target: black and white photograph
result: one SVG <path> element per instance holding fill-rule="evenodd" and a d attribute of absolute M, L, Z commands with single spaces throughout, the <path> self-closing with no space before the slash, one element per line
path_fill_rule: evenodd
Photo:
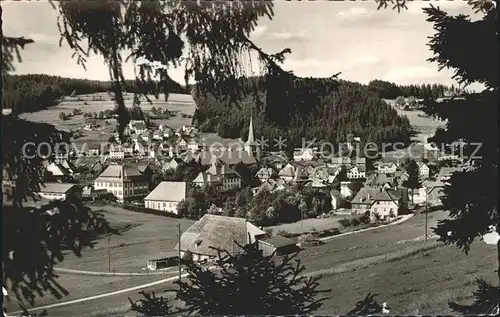
<path fill-rule="evenodd" d="M 2 62 L 2 283 L 4 316 L 98 317 L 113 316 L 309 316 L 500 315 L 500 221 L 498 213 L 498 26 L 495 0 L 416 1 L 408 0 L 309 1 L 129 0 L 7 1 L 1 2 Z"/>

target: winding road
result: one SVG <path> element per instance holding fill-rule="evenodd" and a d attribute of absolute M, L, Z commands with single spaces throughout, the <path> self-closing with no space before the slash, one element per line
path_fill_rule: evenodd
<path fill-rule="evenodd" d="M 406 241 L 417 240 L 421 239 L 425 231 L 425 215 L 418 214 L 408 220 L 399 224 L 339 237 L 326 244 L 309 248 L 301 252 L 299 257 L 306 266 L 308 272 L 330 268 L 339 263 L 352 261 L 365 256 L 370 256 L 403 249 L 407 246 Z M 32 308 L 29 310 L 36 313 L 47 309 L 49 316 L 105 316 L 113 314 L 124 314 L 130 311 L 129 297 L 137 300 L 139 291 L 154 291 L 158 294 L 174 287 L 173 281 L 178 277 L 170 277 L 160 280 L 103 294 Z M 446 218 L 448 213 L 443 211 L 436 211 L 428 215 L 428 227 L 433 228 L 439 220 Z M 21 312 L 9 312 L 9 314 L 18 314 Z M 429 228 L 429 234 L 433 233 Z M 361 248 L 364 252 L 358 252 Z"/>

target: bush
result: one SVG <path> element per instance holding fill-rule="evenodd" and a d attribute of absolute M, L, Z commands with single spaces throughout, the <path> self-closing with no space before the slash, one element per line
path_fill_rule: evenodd
<path fill-rule="evenodd" d="M 351 220 L 350 220 L 346 218 L 345 218 L 343 219 L 342 219 L 338 221 L 341 226 L 342 224 L 342 227 L 347 228 L 351 226 Z"/>
<path fill-rule="evenodd" d="M 141 213 L 157 215 L 166 217 L 175 218 L 181 218 L 180 216 L 174 213 L 163 211 L 152 209 L 151 209 L 144 207 L 132 205 L 128 203 L 123 203 L 121 206 L 122 208 L 133 211 Z"/>
<path fill-rule="evenodd" d="M 341 233 L 339 229 L 337 228 L 332 228 L 334 229 L 325 230 L 320 233 L 318 237 L 324 237 L 333 236 L 337 235 Z"/>
<path fill-rule="evenodd" d="M 361 222 L 359 217 L 355 218 L 354 217 L 351 221 L 351 225 L 354 227 L 356 227 L 360 225 L 361 223 Z"/>

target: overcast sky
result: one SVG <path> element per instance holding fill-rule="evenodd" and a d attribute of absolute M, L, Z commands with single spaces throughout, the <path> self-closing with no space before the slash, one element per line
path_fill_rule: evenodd
<path fill-rule="evenodd" d="M 375 1 L 335 2 L 324 1 L 286 2 L 280 1 L 275 3 L 275 16 L 272 21 L 264 18 L 252 35 L 252 39 L 267 52 L 274 53 L 288 46 L 292 51 L 284 65 L 285 69 L 292 70 L 300 76 L 326 77 L 342 71 L 341 79 L 367 83 L 373 79 L 381 79 L 395 82 L 399 84 L 439 83 L 452 84 L 450 70 L 438 72 L 437 65 L 425 61 L 432 55 L 427 45 L 428 39 L 434 32 L 430 23 L 425 21 L 426 17 L 421 8 L 429 5 L 429 1 L 415 1 L 408 4 L 409 10 L 398 13 L 389 9 L 377 11 Z M 3 28 L 5 36 L 23 36 L 34 39 L 36 43 L 28 45 L 22 53 L 23 62 L 16 64 L 16 74 L 43 73 L 68 77 L 84 78 L 105 80 L 109 79 L 108 70 L 100 56 L 92 56 L 87 62 L 87 72 L 71 58 L 72 52 L 65 43 L 59 48 L 59 34 L 56 23 L 57 14 L 47 2 L 8 2 L 3 4 Z M 463 1 L 431 1 L 452 14 L 473 14 L 472 9 Z M 174 79 L 183 84 L 183 71 L 180 69 L 169 72 Z M 125 65 L 125 75 L 129 78 L 133 77 L 133 65 Z"/>

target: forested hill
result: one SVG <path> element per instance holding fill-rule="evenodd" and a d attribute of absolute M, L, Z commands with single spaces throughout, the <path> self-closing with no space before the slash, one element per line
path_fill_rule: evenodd
<path fill-rule="evenodd" d="M 12 109 L 14 113 L 32 112 L 44 109 L 56 104 L 57 100 L 66 95 L 76 94 L 77 95 L 111 91 L 112 83 L 108 81 L 100 81 L 81 79 L 68 78 L 43 74 L 28 74 L 26 75 L 6 75 L 3 79 L 3 93 L 2 108 Z M 170 93 L 190 93 L 174 80 L 170 84 Z M 125 91 L 130 92 L 134 92 L 136 88 L 135 81 L 127 79 L 126 84 Z M 146 87 L 141 87 L 141 91 L 149 90 L 146 84 Z M 156 84 L 151 83 L 151 87 Z"/>
<path fill-rule="evenodd" d="M 253 116 L 254 131 L 257 138 L 264 137 L 268 139 L 287 138 L 290 145 L 300 146 L 303 138 L 310 140 L 315 138 L 336 144 L 346 141 L 349 135 L 361 137 L 363 141 L 382 142 L 409 142 L 411 129 L 409 121 L 406 117 L 399 117 L 397 112 L 383 101 L 365 85 L 346 81 L 334 81 L 330 79 L 314 78 L 296 79 L 291 82 L 271 84 L 273 90 L 285 89 L 287 93 L 265 93 L 262 85 L 255 85 L 256 80 L 262 83 L 264 79 L 248 79 L 248 86 L 260 87 L 257 94 L 249 92 L 240 99 L 240 107 L 230 107 L 227 102 L 222 101 L 209 94 L 197 95 L 193 96 L 198 107 L 192 121 L 204 132 L 216 132 L 222 137 L 247 139 L 249 116 Z"/>
<path fill-rule="evenodd" d="M 378 94 L 380 98 L 387 99 L 394 99 L 400 96 L 407 97 L 413 96 L 418 99 L 434 99 L 446 97 L 453 95 L 457 95 L 466 92 L 453 85 L 451 86 L 447 86 L 439 84 L 403 85 L 399 85 L 390 82 L 379 80 L 372 80 L 368 85 L 369 90 Z"/>

